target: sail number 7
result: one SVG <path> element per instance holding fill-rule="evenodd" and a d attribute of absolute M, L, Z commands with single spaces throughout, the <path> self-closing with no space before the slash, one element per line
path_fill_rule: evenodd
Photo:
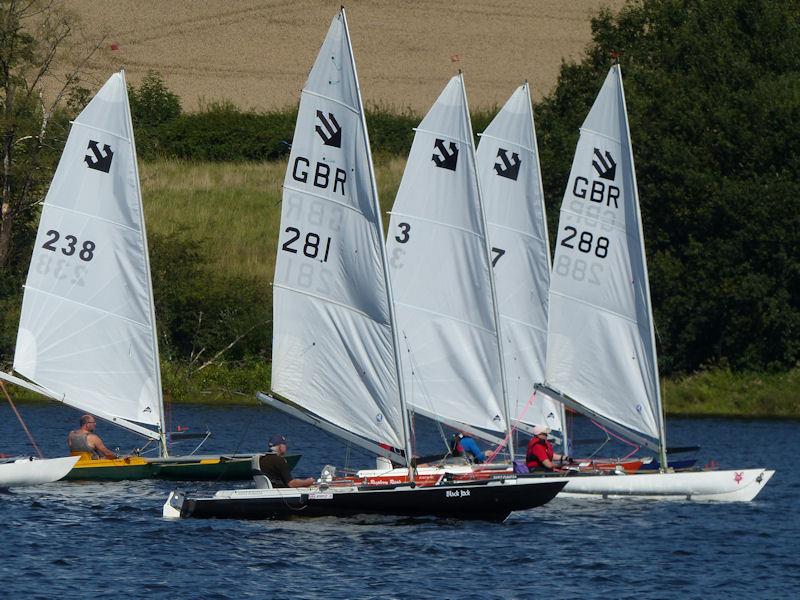
<path fill-rule="evenodd" d="M 299 229 L 292 227 L 287 227 L 284 231 L 291 236 L 288 240 L 281 245 L 281 249 L 290 253 L 298 254 L 301 249 L 303 255 L 309 258 L 316 259 L 322 252 L 321 262 L 327 262 L 331 243 L 331 237 L 324 238 L 324 248 L 321 247 L 323 240 L 319 234 L 312 232 L 308 232 L 305 236 L 304 240 L 300 240 L 302 235 Z"/>

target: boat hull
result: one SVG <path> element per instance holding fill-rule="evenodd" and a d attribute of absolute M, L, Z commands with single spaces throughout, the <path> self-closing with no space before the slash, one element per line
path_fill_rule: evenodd
<path fill-rule="evenodd" d="M 53 482 L 61 479 L 72 469 L 79 457 L 69 456 L 60 458 L 44 459 L 26 458 L 0 464 L 0 487 L 5 488 L 40 484 Z"/>
<path fill-rule="evenodd" d="M 608 498 L 635 498 L 710 501 L 750 501 L 754 499 L 774 474 L 774 470 L 760 469 L 746 469 L 742 470 L 653 473 L 641 473 L 625 475 L 614 474 L 570 477 L 561 497 Z"/>
<path fill-rule="evenodd" d="M 232 456 L 190 456 L 150 459 L 133 456 L 112 460 L 102 459 L 98 460 L 84 459 L 80 460 L 64 479 L 69 480 L 97 480 L 116 481 L 150 479 L 164 479 L 176 481 L 244 481 L 252 478 L 251 455 L 234 455 Z M 300 459 L 300 455 L 286 455 L 290 470 L 294 467 Z"/>
<path fill-rule="evenodd" d="M 503 522 L 511 512 L 538 507 L 552 500 L 566 484 L 566 478 L 556 478 L 549 480 L 525 478 L 510 478 L 505 480 L 477 481 L 460 484 L 423 487 L 407 484 L 391 486 L 336 486 L 316 488 L 257 489 L 222 491 L 209 498 L 192 498 L 173 491 L 164 506 L 164 516 L 168 518 L 190 518 L 283 519 L 298 517 L 346 517 L 365 514 L 417 517 L 436 517 Z"/>

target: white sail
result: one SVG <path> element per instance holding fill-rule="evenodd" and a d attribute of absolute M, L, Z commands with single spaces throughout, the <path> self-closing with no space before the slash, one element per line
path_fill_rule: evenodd
<path fill-rule="evenodd" d="M 442 420 L 458 421 L 492 431 L 505 431 L 507 422 L 503 405 L 502 380 L 487 251 L 474 158 L 474 149 L 462 77 L 453 77 L 417 129 L 405 170 L 391 215 L 387 246 L 408 402 L 412 407 Z"/>
<path fill-rule="evenodd" d="M 124 75 L 117 72 L 105 84 L 74 122 L 44 205 L 25 288 L 13 369 L 74 407 L 102 415 L 162 427 L 161 389 L 152 296 L 138 171 Z"/>
<path fill-rule="evenodd" d="M 303 90 L 284 188 L 274 286 L 272 390 L 326 420 L 355 434 L 396 447 L 404 447 L 403 419 L 400 407 L 388 297 L 383 267 L 382 228 L 372 176 L 369 144 L 362 122 L 362 107 L 344 14 L 336 15 Z"/>
<path fill-rule="evenodd" d="M 500 325 L 511 417 L 532 425 L 546 425 L 555 430 L 562 430 L 561 405 L 542 393 L 531 400 L 535 384 L 543 382 L 547 341 L 548 295 L 550 276 L 550 254 L 538 154 L 529 89 L 527 82 L 516 90 L 482 135 L 477 149 L 476 160 L 489 236 L 500 318 Z"/>
<path fill-rule="evenodd" d="M 595 415 L 651 439 L 663 439 L 660 395 L 647 272 L 635 175 L 620 69 L 616 64 L 610 71 L 590 112 L 583 124 L 562 205 L 551 282 L 546 382 L 549 387 L 569 397 Z"/>

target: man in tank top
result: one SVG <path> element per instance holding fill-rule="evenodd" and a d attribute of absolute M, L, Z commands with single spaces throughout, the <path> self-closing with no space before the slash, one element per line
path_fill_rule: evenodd
<path fill-rule="evenodd" d="M 69 432 L 67 440 L 71 455 L 89 454 L 92 459 L 106 458 L 107 459 L 115 459 L 119 456 L 104 446 L 102 439 L 94 433 L 96 426 L 96 421 L 93 416 L 87 414 L 80 417 L 80 428 Z"/>

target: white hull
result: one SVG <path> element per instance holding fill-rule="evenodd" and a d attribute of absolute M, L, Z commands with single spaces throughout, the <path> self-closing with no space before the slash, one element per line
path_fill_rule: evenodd
<path fill-rule="evenodd" d="M 614 474 L 571 478 L 559 497 L 598 498 L 635 498 L 658 499 L 714 501 L 750 501 L 754 499 L 774 474 L 774 470 L 758 469 L 746 469 L 744 470 L 712 471 L 618 475 Z"/>
<path fill-rule="evenodd" d="M 0 487 L 8 487 L 23 486 L 54 482 L 64 477 L 73 467 L 78 460 L 79 456 L 70 456 L 61 458 L 47 459 L 25 458 L 6 463 L 0 463 Z"/>

